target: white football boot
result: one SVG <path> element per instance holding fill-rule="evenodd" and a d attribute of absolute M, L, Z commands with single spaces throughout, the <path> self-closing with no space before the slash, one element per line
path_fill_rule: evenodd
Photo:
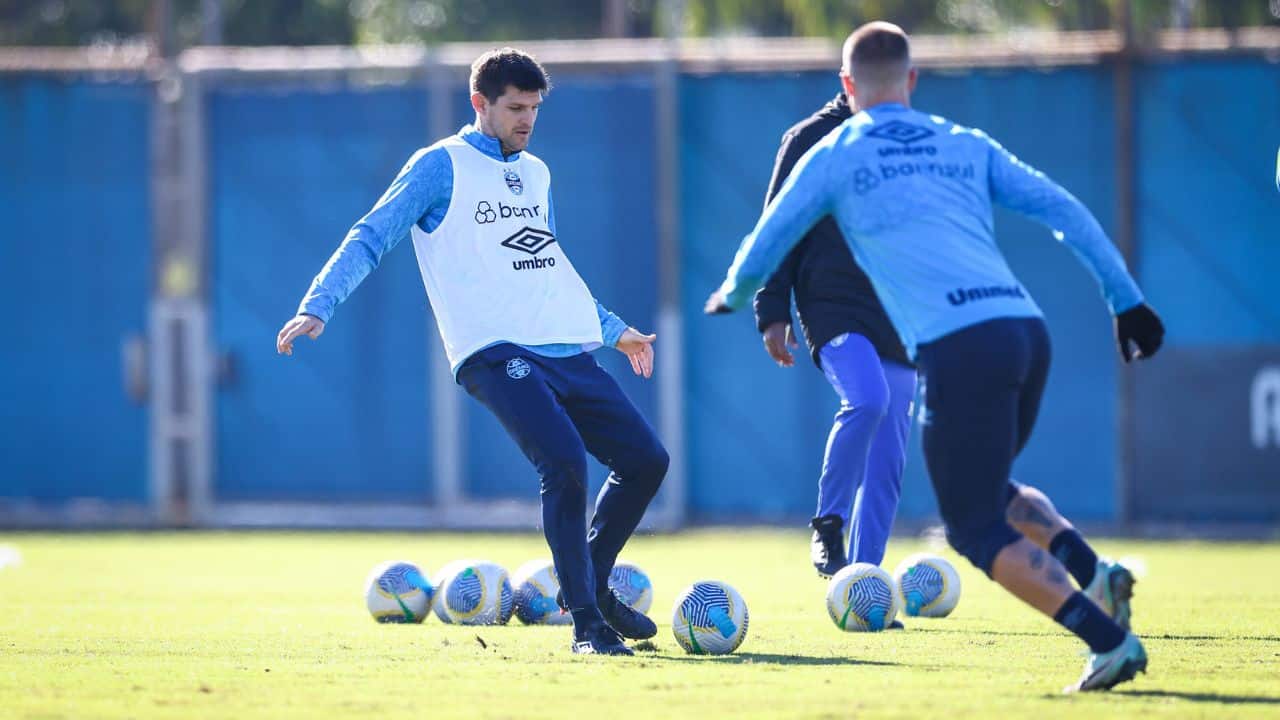
<path fill-rule="evenodd" d="M 1104 653 L 1090 653 L 1080 680 L 1075 684 L 1064 688 L 1064 693 L 1087 691 L 1109 690 L 1116 685 L 1133 679 L 1140 670 L 1145 674 L 1148 660 L 1145 650 L 1136 635 L 1128 631 L 1123 642 L 1112 651 Z"/>
<path fill-rule="evenodd" d="M 1130 604 L 1136 579 L 1131 571 L 1119 563 L 1100 556 L 1094 578 L 1082 592 L 1126 631 L 1130 629 L 1131 609 Z"/>

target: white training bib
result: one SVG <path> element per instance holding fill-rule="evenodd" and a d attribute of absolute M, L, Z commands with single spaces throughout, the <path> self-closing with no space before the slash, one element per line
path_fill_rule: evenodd
<path fill-rule="evenodd" d="M 602 344 L 601 327 L 592 295 L 547 227 L 549 171 L 544 162 L 525 151 L 513 162 L 499 162 L 476 149 L 456 135 L 439 143 L 448 151 L 453 166 L 453 190 L 445 219 L 429 234 L 415 224 L 411 231 L 417 259 L 452 371 L 482 347 L 502 341 L 523 345 L 583 344 L 587 350 Z"/>

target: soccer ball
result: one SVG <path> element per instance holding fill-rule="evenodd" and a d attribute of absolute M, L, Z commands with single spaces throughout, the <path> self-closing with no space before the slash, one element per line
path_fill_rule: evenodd
<path fill-rule="evenodd" d="M 431 583 L 436 591 L 432 609 L 438 619 L 447 624 L 452 624 L 452 620 L 445 610 L 443 593 L 439 592 L 446 580 L 458 572 L 461 568 L 471 563 L 478 562 L 473 560 L 456 560 L 448 563 L 439 570 L 436 575 L 431 578 Z"/>
<path fill-rule="evenodd" d="M 951 613 L 958 603 L 961 589 L 960 577 L 954 567 L 945 559 L 936 555 L 922 553 L 907 557 L 896 568 L 894 577 L 906 615 L 924 617 L 944 617 Z"/>
<path fill-rule="evenodd" d="M 417 565 L 404 561 L 388 561 L 375 566 L 365 581 L 366 606 L 374 619 L 381 623 L 422 623 L 431 608 L 434 589 Z"/>
<path fill-rule="evenodd" d="M 672 630 L 677 641 L 688 653 L 717 655 L 730 653 L 737 649 L 745 637 L 748 626 L 748 612 L 746 604 L 738 592 L 726 583 L 715 581 L 698 581 L 678 595 L 673 609 Z"/>
<path fill-rule="evenodd" d="M 653 586 L 647 574 L 636 565 L 624 562 L 617 562 L 611 572 L 608 584 L 622 602 L 641 613 L 647 613 L 652 604 L 653 598 Z"/>
<path fill-rule="evenodd" d="M 533 560 L 519 567 L 511 581 L 514 591 L 514 614 L 522 623 L 529 624 L 565 625 L 572 623 L 572 616 L 561 610 L 556 601 L 556 597 L 560 587 L 553 563 L 548 560 Z"/>
<path fill-rule="evenodd" d="M 881 631 L 890 625 L 900 609 L 901 601 L 893 580 L 886 571 L 875 565 L 864 563 L 856 563 L 840 570 L 832 577 L 828 590 L 826 603 L 829 614 L 836 626 L 845 631 Z"/>
<path fill-rule="evenodd" d="M 437 589 L 436 613 L 447 622 L 464 625 L 491 625 L 508 623 L 513 610 L 513 593 L 511 584 L 506 570 L 495 564 L 487 562 L 460 562 L 452 566 Z"/>

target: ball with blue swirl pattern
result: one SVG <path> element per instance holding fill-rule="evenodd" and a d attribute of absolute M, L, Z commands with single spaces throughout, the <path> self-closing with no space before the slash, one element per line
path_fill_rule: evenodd
<path fill-rule="evenodd" d="M 622 602 L 641 613 L 647 613 L 653 603 L 653 585 L 648 575 L 639 566 L 628 562 L 620 561 L 615 564 L 608 581 L 608 585 Z"/>
<path fill-rule="evenodd" d="M 514 594 L 507 570 L 493 563 L 482 561 L 466 561 L 450 565 L 437 588 L 437 596 L 434 609 L 443 620 L 452 624 L 469 625 L 485 625 L 506 624 L 512 615 L 514 604 Z"/>
<path fill-rule="evenodd" d="M 959 575 L 952 564 L 938 555 L 922 553 L 908 556 L 895 568 L 894 577 L 906 616 L 940 618 L 949 615 L 956 607 L 960 598 L 961 584 Z"/>
<path fill-rule="evenodd" d="M 840 570 L 832 577 L 828 589 L 826 603 L 829 615 L 838 628 L 850 632 L 884 630 L 892 623 L 901 607 L 898 593 L 892 577 L 878 566 L 866 563 L 855 563 Z"/>
<path fill-rule="evenodd" d="M 387 561 L 375 566 L 366 578 L 365 585 L 366 606 L 372 617 L 380 623 L 422 623 L 430 610 L 435 589 L 418 565 L 407 561 Z"/>
<path fill-rule="evenodd" d="M 552 560 L 531 560 L 518 568 L 511 580 L 514 593 L 514 616 L 523 623 L 530 625 L 566 625 L 572 623 L 572 616 L 561 610 L 556 599 L 560 586 Z"/>
<path fill-rule="evenodd" d="M 747 607 L 741 595 L 731 586 L 723 582 L 707 580 L 696 582 L 678 596 L 673 609 L 672 630 L 678 644 L 691 654 L 721 655 L 733 652 L 741 645 L 747 633 L 749 617 Z"/>

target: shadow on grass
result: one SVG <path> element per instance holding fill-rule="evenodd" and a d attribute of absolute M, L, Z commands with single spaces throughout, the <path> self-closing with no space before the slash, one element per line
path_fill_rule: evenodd
<path fill-rule="evenodd" d="M 755 664 L 768 664 L 790 666 L 860 666 L 899 666 L 900 663 L 840 657 L 824 657 L 790 654 L 758 653 L 734 653 L 729 655 L 709 656 L 647 656 L 651 660 L 687 663 Z M 642 653 L 637 657 L 644 657 L 647 655 Z"/>
<path fill-rule="evenodd" d="M 1172 698 L 1198 702 L 1206 702 L 1228 704 L 1280 705 L 1280 697 L 1272 696 L 1255 696 L 1186 692 L 1163 690 L 1112 690 L 1111 695 L 1139 697 L 1162 698 Z"/>
<path fill-rule="evenodd" d="M 1171 634 L 1145 635 L 1140 634 L 1141 639 L 1173 640 L 1186 641 L 1229 640 L 1243 640 L 1273 642 L 1280 642 L 1280 636 L 1260 636 L 1238 635 L 1175 635 Z"/>
<path fill-rule="evenodd" d="M 1140 632 L 1139 637 L 1144 640 L 1205 641 L 1234 641 L 1243 640 L 1247 641 L 1280 642 L 1280 636 L 1256 635 L 1185 635 L 1163 634 L 1145 634 Z M 983 635 L 989 635 L 1019 637 L 1047 637 L 1061 634 L 1052 629 L 1041 632 L 1029 631 L 1010 631 L 936 627 L 921 625 L 922 632 L 929 633 Z M 913 624 L 912 629 L 917 628 Z"/>

